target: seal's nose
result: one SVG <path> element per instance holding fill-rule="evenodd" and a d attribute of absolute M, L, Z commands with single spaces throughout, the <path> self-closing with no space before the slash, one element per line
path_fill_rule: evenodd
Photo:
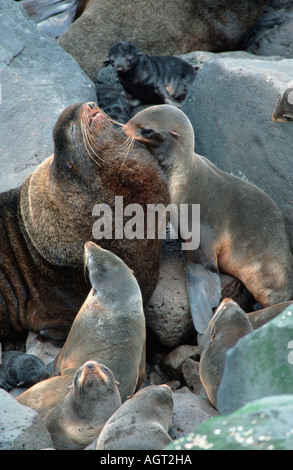
<path fill-rule="evenodd" d="M 95 109 L 96 107 L 96 103 L 94 102 L 91 102 L 87 103 L 88 105 L 91 109 Z"/>

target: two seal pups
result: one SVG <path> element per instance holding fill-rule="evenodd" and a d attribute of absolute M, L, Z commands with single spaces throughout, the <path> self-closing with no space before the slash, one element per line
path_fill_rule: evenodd
<path fill-rule="evenodd" d="M 151 107 L 137 114 L 123 127 L 125 134 L 145 145 L 167 175 L 171 202 L 179 208 L 181 204 L 200 204 L 200 244 L 197 249 L 187 251 L 189 260 L 188 271 L 188 289 L 189 301 L 195 329 L 202 335 L 213 314 L 213 309 L 219 305 L 221 294 L 219 271 L 230 274 L 241 280 L 254 297 L 262 306 L 266 307 L 292 299 L 293 293 L 293 262 L 287 230 L 283 216 L 278 206 L 259 188 L 234 176 L 220 170 L 207 159 L 194 153 L 194 133 L 191 123 L 185 114 L 174 106 L 162 105 Z"/>
<path fill-rule="evenodd" d="M 119 389 L 122 402 L 138 388 L 143 384 L 145 371 L 145 321 L 141 293 L 137 282 L 132 272 L 121 259 L 109 251 L 105 250 L 91 242 L 86 242 L 85 247 L 85 258 L 92 287 L 84 303 L 74 321 L 67 339 L 55 361 L 53 374 L 51 378 L 35 385 L 16 398 L 23 405 L 31 407 L 43 415 L 56 406 L 65 396 L 77 370 L 88 361 L 96 361 L 110 369 L 120 384 Z"/>
<path fill-rule="evenodd" d="M 23 349 L 28 330 L 51 338 L 65 339 L 74 319 L 88 293 L 88 289 L 83 270 L 83 247 L 85 242 L 93 239 L 92 228 L 96 219 L 92 213 L 94 206 L 100 203 L 106 203 L 113 209 L 116 195 L 122 196 L 125 206 L 135 202 L 143 207 L 149 204 L 166 203 L 168 196 L 165 176 L 157 164 L 141 146 L 127 147 L 125 136 L 115 128 L 108 116 L 99 109 L 95 103 L 76 103 L 65 109 L 58 118 L 53 130 L 54 154 L 43 162 L 25 181 L 21 187 L 1 194 L 0 199 L 0 341 L 4 349 Z M 135 273 L 145 300 L 151 295 L 158 279 L 161 250 L 161 239 L 128 240 L 123 235 L 121 239 L 104 239 L 100 241 L 103 247 L 112 251 L 122 258 Z"/>
<path fill-rule="evenodd" d="M 146 104 L 153 104 L 182 102 L 185 98 L 189 89 L 196 77 L 197 71 L 187 62 L 177 57 L 171 56 L 150 56 L 139 51 L 138 47 L 133 43 L 124 41 L 120 41 L 113 45 L 108 52 L 108 58 L 104 62 L 105 65 L 112 64 L 124 89 L 135 98 Z"/>

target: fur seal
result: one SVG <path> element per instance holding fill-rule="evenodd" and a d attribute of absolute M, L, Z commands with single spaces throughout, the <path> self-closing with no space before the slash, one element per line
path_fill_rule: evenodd
<path fill-rule="evenodd" d="M 51 339 L 66 337 L 74 319 L 88 293 L 88 285 L 84 278 L 83 265 L 83 246 L 86 241 L 94 240 L 92 231 L 96 218 L 93 214 L 93 208 L 100 203 L 106 203 L 113 210 L 116 195 L 122 196 L 125 206 L 135 202 L 144 208 L 149 204 L 165 203 L 169 199 L 165 176 L 155 161 L 141 146 L 127 147 L 125 136 L 115 128 L 108 116 L 99 109 L 95 103 L 76 103 L 66 108 L 60 115 L 53 129 L 54 154 L 37 167 L 33 173 L 27 177 L 22 186 L 0 195 L 0 341 L 4 349 L 23 349 L 27 331 L 41 333 Z M 123 236 L 119 239 L 100 239 L 101 245 L 117 254 L 135 273 L 145 301 L 151 294 L 158 280 L 162 239 L 127 239 Z"/>
<path fill-rule="evenodd" d="M 293 120 L 293 82 L 290 82 L 287 87 L 285 91 L 280 96 L 278 102 L 274 111 L 273 112 L 272 117 L 273 121 L 278 122 L 292 122 Z"/>
<path fill-rule="evenodd" d="M 232 275 L 242 281 L 246 287 L 261 306 L 266 307 L 293 299 L 293 261 L 288 234 L 283 215 L 273 200 L 257 187 L 237 177 L 221 171 L 206 158 L 194 153 L 194 133 L 192 125 L 186 115 L 176 107 L 168 105 L 151 106 L 137 114 L 123 127 L 125 134 L 145 145 L 160 164 L 168 177 L 171 202 L 179 208 L 181 204 L 200 204 L 200 243 L 197 249 L 186 249 L 189 261 L 187 277 L 189 301 L 195 329 L 202 335 L 213 314 L 213 309 L 220 305 L 221 289 L 219 271 Z M 189 213 L 188 218 L 189 225 L 193 222 Z"/>
<path fill-rule="evenodd" d="M 163 449 L 172 442 L 168 432 L 172 426 L 173 404 L 173 398 L 171 389 L 166 385 L 153 385 L 144 388 L 136 393 L 120 407 L 106 423 L 97 441 L 96 450 L 159 450 Z"/>
<path fill-rule="evenodd" d="M 45 423 L 51 435 L 55 447 L 59 450 L 82 450 L 98 436 L 107 420 L 110 418 L 121 405 L 121 400 L 118 388 L 118 382 L 116 382 L 113 374 L 109 368 L 94 361 L 88 361 L 77 370 L 74 376 L 72 385 L 67 395 L 52 409 L 43 417 Z"/>
<path fill-rule="evenodd" d="M 38 382 L 49 378 L 49 373 L 44 363 L 37 357 L 31 354 L 28 354 L 16 351 L 7 351 L 2 353 L 2 363 L 0 366 L 0 388 L 2 388 L 8 392 L 13 388 L 21 385 L 29 387 Z"/>
<path fill-rule="evenodd" d="M 109 251 L 101 248 L 92 242 L 86 242 L 85 247 L 85 260 L 92 288 L 76 317 L 70 330 L 67 340 L 55 360 L 53 373 L 51 378 L 32 387 L 16 398 L 21 404 L 33 408 L 42 415 L 57 404 L 66 395 L 76 370 L 88 361 L 96 361 L 105 365 L 112 371 L 116 380 L 121 384 L 119 389 L 122 402 L 138 388 L 143 384 L 145 373 L 145 340 L 146 336 L 145 323 L 141 293 L 137 282 L 132 272 L 121 259 Z"/>
<path fill-rule="evenodd" d="M 232 299 L 225 299 L 218 307 L 212 319 L 209 323 L 206 330 L 203 335 L 201 346 L 203 349 L 201 354 L 199 372 L 200 378 L 210 401 L 216 409 L 217 403 L 217 392 L 220 385 L 224 370 L 227 350 L 234 346 L 240 338 L 252 332 L 253 328 L 247 315 Z"/>
<path fill-rule="evenodd" d="M 131 107 L 129 102 L 127 98 L 123 96 L 120 90 L 116 88 L 107 85 L 96 83 L 96 91 L 98 103 L 100 108 L 109 116 L 114 120 L 118 122 L 123 124 L 127 123 L 131 116 Z"/>
<path fill-rule="evenodd" d="M 150 56 L 139 51 L 138 47 L 132 42 L 121 41 L 114 44 L 109 50 L 108 57 L 104 62 L 105 65 L 112 64 L 125 91 L 145 104 L 156 104 L 182 102 L 185 98 L 189 89 L 196 77 L 197 73 L 194 67 L 184 60 L 178 57 L 172 56 Z"/>

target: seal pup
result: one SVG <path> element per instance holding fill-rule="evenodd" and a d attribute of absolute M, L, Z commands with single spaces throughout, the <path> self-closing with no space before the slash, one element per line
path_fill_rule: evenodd
<path fill-rule="evenodd" d="M 2 353 L 2 364 L 0 364 L 0 388 L 2 388 L 8 392 L 18 386 L 31 386 L 43 380 L 47 379 L 50 375 L 44 363 L 37 357 L 33 355 L 17 351 L 7 351 Z"/>
<path fill-rule="evenodd" d="M 95 239 L 92 231 L 96 218 L 93 214 L 93 209 L 98 203 L 108 204 L 112 211 L 115 207 L 115 195 L 123 197 L 124 207 L 136 202 L 145 210 L 148 204 L 166 203 L 169 198 L 165 176 L 155 161 L 142 146 L 127 147 L 125 136 L 115 128 L 109 117 L 99 109 L 95 103 L 76 103 L 66 108 L 60 115 L 53 129 L 54 154 L 37 167 L 35 171 L 27 177 L 22 186 L 0 195 L 0 341 L 4 349 L 23 349 L 28 331 L 40 333 L 50 339 L 65 339 L 75 317 L 88 293 L 88 285 L 84 277 L 83 262 L 83 246 L 86 241 Z M 116 237 L 114 232 L 112 239 L 103 238 L 99 241 L 103 247 L 111 250 L 124 260 L 134 272 L 146 301 L 158 281 L 162 239 L 129 239 L 124 236 Z"/>
<path fill-rule="evenodd" d="M 116 381 L 112 372 L 108 367 L 95 361 L 87 361 L 84 365 L 79 368 L 74 375 L 73 382 L 67 395 L 52 409 L 43 417 L 43 419 L 51 435 L 55 447 L 59 450 L 82 450 L 98 436 L 106 422 L 115 412 L 121 405 L 121 400 L 118 388 L 119 383 Z"/>
<path fill-rule="evenodd" d="M 105 65 L 112 64 L 125 91 L 145 104 L 181 103 L 185 98 L 189 89 L 196 77 L 197 73 L 194 67 L 184 60 L 178 57 L 172 56 L 150 56 L 139 51 L 138 47 L 133 43 L 124 41 L 120 41 L 113 45 L 108 52 L 108 58 L 104 62 Z"/>
<path fill-rule="evenodd" d="M 144 388 L 136 393 L 121 406 L 106 423 L 97 441 L 96 450 L 158 450 L 163 449 L 172 442 L 168 432 L 172 426 L 173 404 L 173 397 L 171 389 L 166 385 L 153 385 Z"/>
<path fill-rule="evenodd" d="M 253 329 L 249 319 L 245 312 L 231 299 L 227 298 L 221 302 L 201 339 L 200 346 L 202 350 L 200 360 L 199 373 L 201 381 L 209 399 L 215 408 L 217 407 L 217 394 L 222 378 L 224 371 L 227 350 L 236 345 L 240 338 L 251 333 Z"/>
<path fill-rule="evenodd" d="M 107 85 L 96 83 L 96 90 L 97 98 L 99 106 L 106 114 L 119 123 L 126 124 L 131 117 L 131 107 L 129 102 L 127 98 L 123 96 L 120 90 L 116 88 Z"/>
<path fill-rule="evenodd" d="M 221 171 L 206 158 L 194 153 L 194 131 L 189 119 L 181 110 L 169 105 L 151 106 L 137 114 L 123 127 L 125 134 L 145 145 L 160 164 L 167 175 L 171 202 L 179 208 L 181 204 L 189 205 L 200 204 L 200 242 L 198 248 L 194 249 L 187 248 L 188 264 L 187 280 L 189 301 L 195 329 L 202 335 L 213 314 L 213 309 L 219 305 L 221 296 L 220 271 L 234 276 L 242 282 L 261 306 L 266 307 L 293 299 L 293 259 L 290 249 L 290 243 L 283 215 L 273 200 L 257 187 L 237 177 Z M 190 213 L 188 217 L 189 227 L 193 222 Z"/>
<path fill-rule="evenodd" d="M 274 111 L 273 110 L 272 118 L 274 122 L 293 122 L 293 81 L 288 84 L 288 85 L 286 89 L 280 96 L 278 102 Z"/>
<path fill-rule="evenodd" d="M 86 242 L 85 247 L 85 262 L 88 270 L 90 282 L 92 287 L 73 323 L 66 341 L 55 360 L 52 377 L 47 380 L 32 387 L 17 397 L 19 403 L 33 408 L 42 415 L 57 404 L 67 393 L 76 370 L 88 361 L 96 361 L 105 365 L 112 371 L 116 379 L 120 384 L 119 390 L 122 402 L 144 383 L 145 371 L 145 343 L 146 337 L 145 320 L 140 289 L 133 273 L 119 257 L 91 242 Z"/>

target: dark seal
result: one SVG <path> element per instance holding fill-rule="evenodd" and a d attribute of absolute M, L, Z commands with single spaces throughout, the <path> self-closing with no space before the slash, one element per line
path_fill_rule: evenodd
<path fill-rule="evenodd" d="M 274 122 L 293 122 L 293 82 L 290 82 L 287 87 L 285 91 L 280 95 L 278 102 L 274 111 L 272 115 L 272 118 Z"/>
<path fill-rule="evenodd" d="M 7 351 L 2 353 L 2 363 L 0 367 L 0 388 L 2 388 L 8 392 L 15 387 L 22 385 L 28 387 L 48 378 L 49 378 L 49 373 L 44 363 L 36 356 L 16 351 Z"/>
<path fill-rule="evenodd" d="M 151 56 L 140 52 L 137 46 L 131 42 L 121 41 L 111 47 L 108 54 L 108 58 L 103 64 L 112 64 L 125 91 L 145 104 L 160 104 L 167 103 L 182 102 L 185 98 L 189 89 L 196 77 L 197 71 L 189 63 L 178 57 L 172 56 Z"/>
<path fill-rule="evenodd" d="M 92 231 L 96 218 L 93 214 L 93 208 L 100 203 L 107 204 L 114 210 L 116 195 L 123 196 L 124 206 L 134 203 L 141 204 L 146 215 L 146 204 L 167 203 L 168 193 L 165 177 L 154 159 L 141 146 L 127 147 L 125 136 L 115 128 L 109 117 L 99 109 L 95 103 L 78 103 L 70 106 L 61 113 L 53 129 L 54 154 L 43 162 L 24 182 L 20 188 L 0 194 L 0 341 L 4 349 L 23 349 L 28 330 L 39 333 L 51 338 L 66 338 L 73 321 L 88 293 L 89 284 L 84 275 L 83 253 L 85 241 L 94 240 Z M 150 297 L 158 279 L 162 240 L 158 239 L 128 239 L 123 236 L 116 240 L 114 232 L 112 239 L 101 239 L 99 243 L 119 256 L 133 270 L 141 288 L 144 300 Z"/>

